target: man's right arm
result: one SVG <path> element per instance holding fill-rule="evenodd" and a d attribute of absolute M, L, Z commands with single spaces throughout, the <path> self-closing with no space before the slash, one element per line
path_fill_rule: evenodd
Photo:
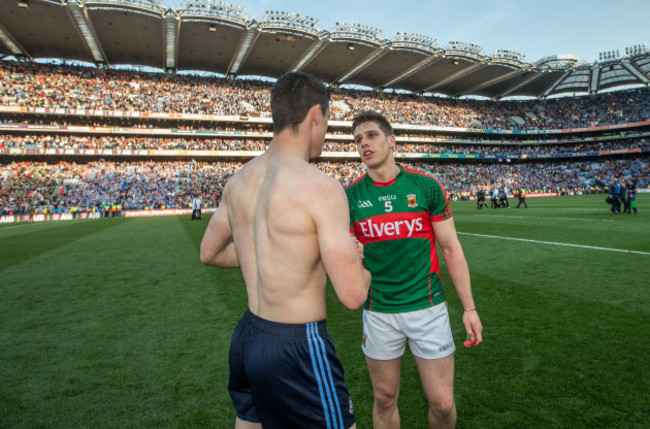
<path fill-rule="evenodd" d="M 311 205 L 318 235 L 319 247 L 323 264 L 339 300 L 349 309 L 354 310 L 362 306 L 367 297 L 371 277 L 369 272 L 364 268 L 359 254 L 358 247 L 349 231 L 349 210 L 346 195 L 340 184 L 332 179 L 328 179 L 318 183 L 315 195 L 320 195 Z"/>
<path fill-rule="evenodd" d="M 213 215 L 204 234 L 200 249 L 200 259 L 203 264 L 216 266 L 222 268 L 234 268 L 240 266 L 236 251 L 231 226 L 228 217 L 226 191 L 221 203 Z"/>

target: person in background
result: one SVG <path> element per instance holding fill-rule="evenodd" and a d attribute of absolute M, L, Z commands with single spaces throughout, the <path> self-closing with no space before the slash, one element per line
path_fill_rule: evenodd
<path fill-rule="evenodd" d="M 615 176 L 612 184 L 610 188 L 611 204 L 611 212 L 615 215 L 620 214 L 620 210 L 622 202 L 621 197 L 623 190 L 623 186 L 620 182 L 619 176 Z"/>
<path fill-rule="evenodd" d="M 484 189 L 480 189 L 477 193 L 477 209 L 481 210 L 484 206 L 486 201 L 486 192 Z"/>
<path fill-rule="evenodd" d="M 202 218 L 201 209 L 202 211 L 202 202 L 201 197 L 197 196 L 193 199 L 192 204 L 192 220 L 201 220 Z"/>
<path fill-rule="evenodd" d="M 637 186 L 635 181 L 631 178 L 626 182 L 627 195 L 625 208 L 627 214 L 631 214 L 632 209 L 635 215 L 637 214 L 637 205 L 636 198 Z"/>
<path fill-rule="evenodd" d="M 499 193 L 497 188 L 496 187 L 491 190 L 490 198 L 491 196 L 491 207 L 494 209 L 498 209 L 499 207 L 498 200 L 499 202 Z"/>
<path fill-rule="evenodd" d="M 526 201 L 526 191 L 521 186 L 518 191 L 518 205 L 515 207 L 518 208 L 523 204 L 526 209 L 528 208 Z"/>
<path fill-rule="evenodd" d="M 499 201 L 498 206 L 500 208 L 505 208 L 510 209 L 508 198 L 508 188 L 507 188 L 504 183 L 500 189 L 499 188 L 498 197 Z"/>

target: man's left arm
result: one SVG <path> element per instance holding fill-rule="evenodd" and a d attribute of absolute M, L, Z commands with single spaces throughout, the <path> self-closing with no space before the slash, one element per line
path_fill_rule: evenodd
<path fill-rule="evenodd" d="M 448 272 L 453 283 L 455 289 L 464 309 L 463 316 L 463 320 L 467 333 L 471 340 L 476 340 L 476 344 L 482 342 L 482 325 L 478 315 L 472 293 L 470 277 L 468 266 L 460 243 L 458 239 L 453 217 L 448 218 L 448 219 L 432 223 L 436 239 L 441 248 Z"/>
<path fill-rule="evenodd" d="M 222 268 L 234 268 L 240 266 L 233 238 L 231 226 L 228 218 L 226 198 L 224 197 L 221 204 L 214 213 L 205 232 L 200 248 L 200 259 L 203 264 L 216 266 Z"/>

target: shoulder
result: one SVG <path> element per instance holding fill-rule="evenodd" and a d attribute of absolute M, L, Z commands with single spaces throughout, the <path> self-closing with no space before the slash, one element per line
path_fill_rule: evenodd
<path fill-rule="evenodd" d="M 250 188 L 250 184 L 258 182 L 257 177 L 263 174 L 263 163 L 258 162 L 260 157 L 251 160 L 235 171 L 227 180 L 223 190 L 222 201 L 229 199 L 231 194 L 236 195 L 241 191 L 247 188 Z"/>
<path fill-rule="evenodd" d="M 299 193 L 305 198 L 310 200 L 315 199 L 319 199 L 324 195 L 330 195 L 333 193 L 344 194 L 342 184 L 334 178 L 327 175 L 317 167 L 308 163 L 304 163 L 292 170 L 291 174 L 293 175 L 292 179 Z"/>
<path fill-rule="evenodd" d="M 433 175 L 417 170 L 407 167 L 403 168 L 404 177 L 415 184 L 420 187 L 424 190 L 444 190 L 443 185 Z"/>
<path fill-rule="evenodd" d="M 296 191 L 294 197 L 299 200 L 301 205 L 307 207 L 315 219 L 324 216 L 330 216 L 334 213 L 346 211 L 348 206 L 348 201 L 343 187 L 339 181 L 326 175 L 318 169 L 309 175 L 309 178 L 303 176 L 301 181 L 296 183 Z"/>
<path fill-rule="evenodd" d="M 423 180 L 432 180 L 436 182 L 437 182 L 437 180 L 432 174 L 428 173 L 408 167 L 404 166 L 403 169 L 405 176 L 413 178 L 413 177 L 417 178 L 421 178 Z"/>

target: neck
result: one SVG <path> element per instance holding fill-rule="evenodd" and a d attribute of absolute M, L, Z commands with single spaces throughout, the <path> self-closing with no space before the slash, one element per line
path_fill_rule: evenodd
<path fill-rule="evenodd" d="M 284 130 L 274 136 L 267 151 L 270 155 L 275 154 L 300 158 L 308 162 L 310 158 L 310 140 L 304 136 L 300 132 L 295 133 L 290 130 Z"/>
<path fill-rule="evenodd" d="M 384 164 L 376 168 L 368 169 L 368 174 L 374 182 L 384 183 L 389 182 L 395 179 L 400 170 L 398 165 L 395 162 L 393 158 Z"/>

